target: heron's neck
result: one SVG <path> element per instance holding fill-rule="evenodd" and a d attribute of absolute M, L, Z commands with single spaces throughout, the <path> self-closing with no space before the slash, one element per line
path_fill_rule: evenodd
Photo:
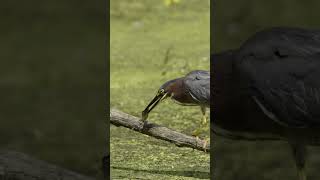
<path fill-rule="evenodd" d="M 173 99 L 178 102 L 184 104 L 188 104 L 193 103 L 193 99 L 191 99 L 191 98 L 186 91 L 185 85 L 183 79 L 184 78 L 180 78 L 175 81 L 177 82 L 173 84 L 170 88 L 171 88 L 172 98 Z"/>

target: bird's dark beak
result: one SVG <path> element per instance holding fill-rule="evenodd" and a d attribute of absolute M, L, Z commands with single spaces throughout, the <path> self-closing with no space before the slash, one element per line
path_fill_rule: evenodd
<path fill-rule="evenodd" d="M 158 93 L 148 105 L 142 113 L 142 120 L 145 121 L 147 119 L 148 115 L 152 110 L 154 108 L 158 105 L 158 103 L 162 101 L 162 100 L 166 98 L 167 94 L 165 93 Z"/>

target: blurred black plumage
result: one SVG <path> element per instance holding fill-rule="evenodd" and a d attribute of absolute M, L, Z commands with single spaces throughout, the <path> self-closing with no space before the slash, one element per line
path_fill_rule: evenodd
<path fill-rule="evenodd" d="M 320 81 L 316 78 L 320 77 L 320 31 L 314 31 L 295 28 L 273 28 L 259 32 L 250 38 L 238 49 L 228 51 L 211 55 L 211 69 L 213 72 L 213 82 L 211 82 L 213 115 L 212 121 L 214 124 L 213 132 L 231 138 L 253 140 L 265 139 L 276 140 L 283 140 L 288 141 L 292 148 L 300 180 L 306 180 L 305 169 L 306 145 L 319 145 L 320 135 L 319 131 L 320 127 Z"/>

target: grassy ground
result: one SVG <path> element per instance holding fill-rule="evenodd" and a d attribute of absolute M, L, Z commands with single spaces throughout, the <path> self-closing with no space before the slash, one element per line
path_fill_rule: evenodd
<path fill-rule="evenodd" d="M 111 107 L 116 108 L 136 116 L 140 116 L 142 111 L 163 82 L 184 75 L 189 71 L 197 69 L 209 70 L 209 51 L 210 47 L 209 24 L 210 19 L 209 1 L 182 1 L 176 5 L 168 7 L 164 5 L 163 1 L 112 1 L 111 2 L 111 37 L 110 41 L 111 47 Z M 209 164 L 209 154 L 186 148 L 179 148 L 169 143 L 158 140 L 127 129 L 111 126 L 111 142 L 110 146 L 111 156 L 111 174 L 113 179 L 206 179 L 210 179 Z M 200 125 L 201 114 L 200 107 L 182 107 L 170 101 L 165 101 L 156 108 L 149 116 L 150 121 L 175 129 L 184 133 L 189 134 Z M 171 49 L 169 59 L 164 60 L 167 49 Z M 209 131 L 202 136 L 209 137 Z"/>

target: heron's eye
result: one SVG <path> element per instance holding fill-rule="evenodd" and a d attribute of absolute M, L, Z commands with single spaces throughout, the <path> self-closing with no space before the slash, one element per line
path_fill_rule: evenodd
<path fill-rule="evenodd" d="M 163 94 L 164 93 L 164 89 L 160 89 L 158 92 L 159 94 Z"/>

